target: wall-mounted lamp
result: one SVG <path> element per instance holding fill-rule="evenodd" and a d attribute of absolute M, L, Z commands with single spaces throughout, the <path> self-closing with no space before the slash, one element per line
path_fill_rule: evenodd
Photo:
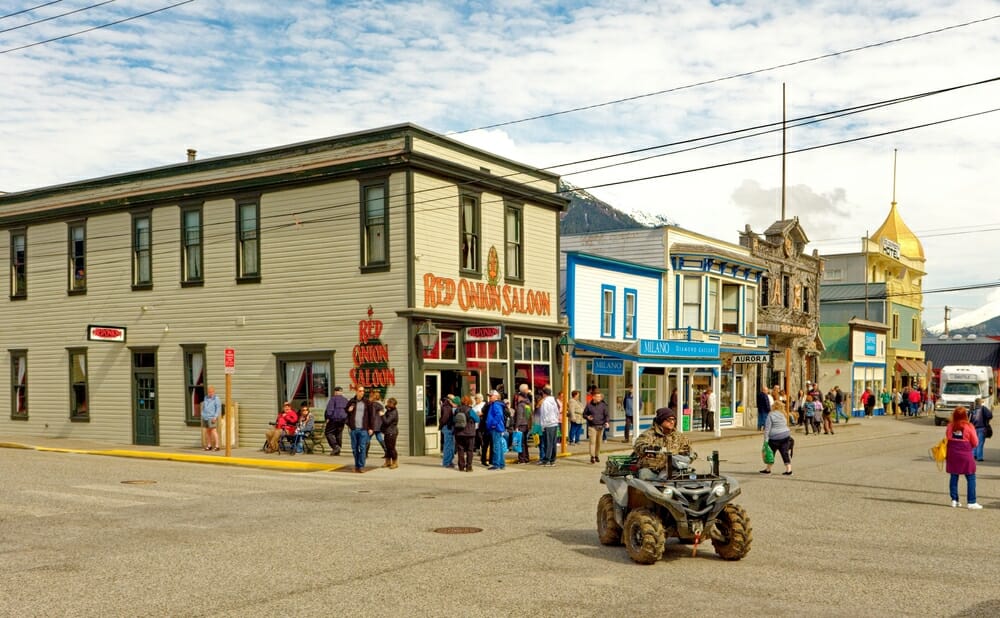
<path fill-rule="evenodd" d="M 438 336 L 437 330 L 430 319 L 426 319 L 420 325 L 416 333 L 418 341 L 424 352 L 429 352 L 433 349 L 437 342 Z"/>

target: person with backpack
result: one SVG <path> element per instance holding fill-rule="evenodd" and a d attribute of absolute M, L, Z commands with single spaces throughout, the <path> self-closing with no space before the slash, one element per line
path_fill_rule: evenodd
<path fill-rule="evenodd" d="M 476 425 L 479 420 L 472 407 L 472 397 L 464 396 L 453 414 L 453 422 L 454 438 L 456 446 L 458 466 L 459 471 L 471 472 L 476 434 Z"/>
<path fill-rule="evenodd" d="M 331 449 L 330 456 L 339 455 L 342 449 L 342 440 L 343 430 L 347 420 L 347 415 L 346 408 L 349 401 L 344 397 L 342 387 L 336 386 L 334 390 L 334 396 L 330 398 L 325 409 L 325 418 L 324 435 Z"/>
<path fill-rule="evenodd" d="M 454 432 L 452 420 L 454 409 L 454 396 L 450 394 L 441 400 L 440 407 L 439 427 L 442 437 L 442 466 L 448 468 L 454 468 L 455 447 Z"/>
<path fill-rule="evenodd" d="M 973 456 L 976 461 L 984 462 L 984 445 L 987 438 L 992 437 L 992 429 L 990 425 L 993 415 L 989 408 L 985 406 L 981 397 L 977 397 L 973 406 L 969 413 L 969 422 L 975 429 L 978 441 L 977 445 L 973 449 Z"/>

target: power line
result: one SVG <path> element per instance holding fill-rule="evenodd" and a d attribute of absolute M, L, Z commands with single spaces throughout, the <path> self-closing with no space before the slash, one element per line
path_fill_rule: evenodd
<path fill-rule="evenodd" d="M 32 7 L 14 12 L 4 15 L 0 16 L 0 20 L 15 16 L 26 13 L 51 5 L 56 4 L 64 0 L 52 0 L 52 1 Z"/>
<path fill-rule="evenodd" d="M 117 25 L 155 14 L 187 4 L 196 0 L 182 0 L 182 1 L 140 14 L 96 26 L 75 32 L 41 41 L 3 50 L 0 50 L 0 54 L 4 54 L 65 39 L 109 27 Z"/>
<path fill-rule="evenodd" d="M 629 179 L 587 187 L 578 187 L 548 192 L 540 192 L 544 197 L 571 193 L 579 189 L 583 190 L 673 176 L 740 164 L 781 156 L 781 152 L 750 158 L 640 178 Z M 300 224 L 315 222 L 324 222 L 341 218 L 357 217 L 356 213 L 338 214 L 320 219 L 298 219 L 303 215 L 330 211 L 341 208 L 354 206 L 357 202 L 353 201 L 336 204 L 326 204 L 315 208 L 299 210 L 293 213 L 280 213 L 272 215 L 261 215 L 260 220 L 293 217 Z M 788 154 L 803 152 L 882 136 L 926 127 L 993 112 L 999 109 L 986 111 L 903 128 L 876 134 L 791 150 Z M 458 207 L 454 200 L 457 193 L 450 192 L 445 195 L 428 199 L 413 201 L 412 206 L 418 206 L 443 201 L 449 202 L 439 207 L 421 209 L 422 213 Z M 131 232 L 114 234 L 88 239 L 88 243 L 92 240 L 129 237 Z M 439 187 L 413 191 L 412 194 L 435 192 L 441 191 Z M 180 227 L 159 229 L 158 233 L 180 232 Z M 464 185 L 477 183 L 477 180 L 470 180 L 456 184 L 456 192 Z M 387 201 L 397 198 L 408 197 L 406 193 L 387 195 Z M 481 205 L 495 202 L 502 203 L 504 198 L 482 201 Z M 900 102 L 924 95 L 911 95 L 907 97 L 899 97 Z M 218 222 L 219 225 L 235 225 L 235 220 Z M 47 244 L 62 246 L 64 241 L 51 241 Z M 999 78 L 993 78 L 980 83 L 998 80 Z M 856 106 L 848 109 L 858 109 L 866 106 Z M 390 210 L 401 207 L 386 206 Z M 515 172 L 506 177 L 521 174 Z M 529 186 L 528 183 L 519 183 L 523 186 Z M 835 113 L 828 112 L 817 116 Z M 870 104 L 877 105 L 885 102 Z"/>
<path fill-rule="evenodd" d="M 104 0 L 104 1 L 96 4 L 55 15 L 2 30 L 0 30 L 0 34 L 16 30 L 63 17 L 88 10 L 102 6 L 117 1 L 115 0 Z"/>
<path fill-rule="evenodd" d="M 516 120 L 501 122 L 455 132 L 457 134 L 502 127 L 584 111 L 679 91 L 745 77 L 848 54 L 952 30 L 982 23 L 1000 18 L 1000 14 L 969 21 L 923 32 L 825 54 L 725 76 L 661 90 L 613 100 L 529 117 Z"/>
<path fill-rule="evenodd" d="M 945 287 L 913 292 L 900 292 L 888 293 L 875 297 L 871 295 L 867 296 L 861 296 L 823 300 L 821 299 L 820 303 L 837 304 L 860 301 L 877 302 L 893 298 L 909 296 L 933 294 L 996 288 L 1000 287 L 1000 282 L 969 284 Z M 859 282 L 853 285 L 861 285 Z"/>

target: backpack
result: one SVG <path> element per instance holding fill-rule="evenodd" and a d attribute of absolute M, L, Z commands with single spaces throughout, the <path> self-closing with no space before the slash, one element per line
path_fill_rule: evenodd
<path fill-rule="evenodd" d="M 462 410 L 456 410 L 453 415 L 452 422 L 455 430 L 462 430 L 466 428 L 468 420 L 468 417 L 466 412 Z"/>

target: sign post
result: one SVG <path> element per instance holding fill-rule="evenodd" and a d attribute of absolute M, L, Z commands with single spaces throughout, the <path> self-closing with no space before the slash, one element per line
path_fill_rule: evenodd
<path fill-rule="evenodd" d="M 234 417 L 232 405 L 232 376 L 235 372 L 235 350 L 232 348 L 226 348 L 224 354 L 225 394 L 226 425 L 224 439 L 226 448 L 225 453 L 226 457 L 231 457 L 231 441 L 230 433 L 235 429 L 231 426 L 234 421 Z"/>

